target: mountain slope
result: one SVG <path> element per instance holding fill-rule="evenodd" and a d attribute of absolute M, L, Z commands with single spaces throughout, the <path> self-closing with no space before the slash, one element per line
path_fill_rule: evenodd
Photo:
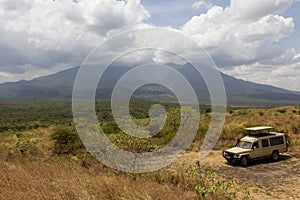
<path fill-rule="evenodd" d="M 70 69 L 59 72 L 52 75 L 40 77 L 29 81 L 21 81 L 17 82 L 0 84 L 0 99 L 37 98 L 72 98 L 72 89 L 76 74 L 79 68 L 75 67 Z M 228 100 L 228 104 L 251 105 L 285 105 L 289 104 L 298 105 L 300 104 L 300 93 L 287 90 L 267 85 L 259 84 L 254 83 L 237 79 L 228 75 L 222 73 L 222 76 L 226 90 Z M 181 66 L 180 65 L 170 64 L 189 80 L 195 91 L 201 103 L 209 103 L 209 94 L 203 78 L 197 74 L 194 68 L 188 65 Z M 119 67 L 113 67 L 106 72 L 104 77 L 99 84 L 98 91 L 95 97 L 102 99 L 106 99 L 110 98 L 113 86 L 116 82 L 129 68 Z M 149 100 L 168 101 L 176 101 L 175 97 L 172 92 L 165 88 L 157 85 L 147 85 L 135 92 L 134 97 L 137 98 Z"/>

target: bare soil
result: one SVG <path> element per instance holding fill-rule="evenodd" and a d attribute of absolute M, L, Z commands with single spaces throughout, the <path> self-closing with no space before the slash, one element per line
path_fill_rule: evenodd
<path fill-rule="evenodd" d="M 244 184 L 250 189 L 251 199 L 300 199 L 300 147 L 295 147 L 288 150 L 290 151 L 281 155 L 281 160 L 277 162 L 273 162 L 269 159 L 260 160 L 251 162 L 247 168 L 228 164 L 222 156 L 222 151 L 216 150 L 210 152 L 208 156 L 200 160 L 200 165 L 204 168 L 208 168 L 216 172 L 220 175 L 236 179 L 239 183 Z M 181 158 L 180 162 L 195 162 L 200 159 L 198 153 L 190 152 Z"/>

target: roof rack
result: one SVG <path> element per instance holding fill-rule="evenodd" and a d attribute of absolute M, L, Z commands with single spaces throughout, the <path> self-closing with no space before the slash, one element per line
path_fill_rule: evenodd
<path fill-rule="evenodd" d="M 259 127 L 254 127 L 246 128 L 246 130 L 251 131 L 256 131 L 269 130 L 274 128 L 270 126 L 257 126 Z"/>

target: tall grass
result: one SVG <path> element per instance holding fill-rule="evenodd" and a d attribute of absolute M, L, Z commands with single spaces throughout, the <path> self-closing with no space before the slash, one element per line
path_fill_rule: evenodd
<path fill-rule="evenodd" d="M 1 133 L 0 138 L 0 199 L 205 199 L 240 199 L 249 197 L 248 190 L 235 184 L 237 180 L 229 180 L 219 176 L 210 170 L 202 169 L 198 163 L 176 163 L 166 168 L 156 172 L 135 175 L 119 172 L 109 168 L 95 160 L 86 153 L 79 140 L 73 127 L 59 125 L 51 125 L 47 127 L 39 127 L 24 131 L 11 130 Z M 216 148 L 225 148 L 234 144 L 237 138 L 245 134 L 244 127 L 259 125 L 269 125 L 280 131 L 287 133 L 292 146 L 300 143 L 300 116 L 295 107 L 284 107 L 282 108 L 255 108 L 229 111 L 224 128 Z M 198 151 L 210 121 L 210 113 L 201 114 L 198 133 L 189 151 Z M 168 135 L 168 131 L 175 131 L 174 127 L 168 127 L 164 130 L 167 137 L 161 142 L 158 138 L 163 138 L 164 134 L 150 141 L 157 145 L 162 145 L 171 138 L 172 134 Z M 151 144 L 138 141 L 141 146 L 134 146 L 133 150 L 142 148 L 142 151 L 151 151 L 158 147 Z M 115 144 L 122 146 L 127 144 L 130 139 L 119 135 Z M 114 129 L 110 129 L 108 136 L 113 141 L 120 133 L 116 133 Z M 137 119 L 140 123 L 147 124 L 148 119 Z M 277 110 L 286 110 L 281 113 Z"/>

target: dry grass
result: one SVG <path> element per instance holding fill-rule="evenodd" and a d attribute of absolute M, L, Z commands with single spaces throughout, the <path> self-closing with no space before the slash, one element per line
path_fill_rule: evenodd
<path fill-rule="evenodd" d="M 28 162 L 0 162 L 0 180 L 1 178 L 0 187 L 0 199 L 185 199 L 189 198 L 189 194 L 169 184 L 160 184 L 145 178 L 140 178 L 137 180 L 133 180 L 128 176 L 120 175 L 110 172 L 98 172 L 94 169 L 87 170 L 76 164 L 70 164 L 70 161 L 62 159 L 46 163 L 41 161 Z"/>
<path fill-rule="evenodd" d="M 0 142 L 2 149 L 0 156 L 0 199 L 150 199 L 195 199 L 196 195 L 193 188 L 185 188 L 180 186 L 171 180 L 165 180 L 162 172 L 147 174 L 137 175 L 122 173 L 113 170 L 94 160 L 89 160 L 88 165 L 84 165 L 83 161 L 74 156 L 57 156 L 53 154 L 53 142 L 49 138 L 53 128 L 45 129 L 42 128 L 21 133 L 30 139 L 30 141 L 35 142 L 38 152 L 34 154 L 22 154 L 15 148 L 18 141 L 16 134 L 8 133 L 1 136 Z"/>
<path fill-rule="evenodd" d="M 19 140 L 15 133 L 6 133 L 0 136 L 0 199 L 150 199 L 197 199 L 195 191 L 195 183 L 200 179 L 191 179 L 186 176 L 184 166 L 174 165 L 169 168 L 155 173 L 136 175 L 122 173 L 114 171 L 95 161 L 89 161 L 88 165 L 83 164 L 81 160 L 73 156 L 64 156 L 58 157 L 53 155 L 53 142 L 48 138 L 54 127 L 48 128 L 41 128 L 30 131 L 21 132 L 23 135 L 29 138 L 29 141 L 34 142 L 37 150 L 36 154 L 22 154 L 16 150 L 16 144 Z M 235 110 L 232 114 L 228 114 L 222 135 L 218 145 L 219 147 L 230 146 L 235 140 L 237 136 L 245 133 L 241 130 L 246 126 L 255 125 L 267 125 L 274 126 L 278 131 L 282 131 L 288 133 L 292 145 L 297 145 L 300 141 L 300 116 L 297 107 L 285 107 L 281 108 Z"/>
<path fill-rule="evenodd" d="M 245 127 L 254 126 L 266 125 L 274 127 L 276 131 L 286 133 L 289 139 L 290 145 L 298 145 L 300 142 L 300 109 L 294 106 L 292 107 L 266 108 L 258 108 L 239 110 L 235 110 L 232 114 L 228 114 L 226 118 L 226 122 L 218 145 L 220 147 L 227 147 L 232 145 L 235 141 L 237 137 L 241 137 L 245 134 L 244 129 Z"/>

